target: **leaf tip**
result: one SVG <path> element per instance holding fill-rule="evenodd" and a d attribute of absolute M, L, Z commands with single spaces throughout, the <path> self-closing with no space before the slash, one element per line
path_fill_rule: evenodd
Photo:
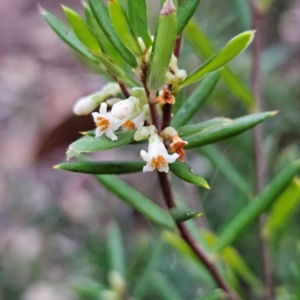
<path fill-rule="evenodd" d="M 164 5 L 160 13 L 161 16 L 168 16 L 173 13 L 176 12 L 176 9 L 172 0 L 167 0 Z"/>
<path fill-rule="evenodd" d="M 279 112 L 279 110 L 274 111 L 270 112 L 270 116 L 274 116 L 278 114 Z"/>
<path fill-rule="evenodd" d="M 52 169 L 61 169 L 60 166 L 61 165 L 56 165 L 52 166 Z"/>
<path fill-rule="evenodd" d="M 46 13 L 46 9 L 45 11 L 42 6 L 39 4 L 38 7 L 39 10 L 42 15 L 44 15 Z"/>

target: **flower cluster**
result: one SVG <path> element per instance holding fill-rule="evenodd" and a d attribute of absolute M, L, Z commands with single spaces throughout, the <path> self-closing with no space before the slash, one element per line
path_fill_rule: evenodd
<path fill-rule="evenodd" d="M 170 127 L 165 128 L 159 135 L 157 128 L 153 125 L 147 125 L 150 123 L 149 116 L 149 107 L 144 89 L 136 87 L 131 90 L 131 96 L 125 100 L 117 97 L 121 92 L 119 86 L 113 83 L 109 83 L 99 92 L 83 98 L 79 99 L 74 106 L 74 112 L 79 115 L 92 113 L 96 128 L 95 133 L 95 138 L 105 135 L 105 136 L 113 141 L 118 140 L 118 136 L 114 133 L 119 130 L 136 130 L 134 138 L 137 142 L 148 138 L 149 142 L 148 151 L 142 150 L 140 153 L 142 159 L 147 163 L 143 170 L 144 172 L 151 171 L 156 169 L 161 172 L 169 172 L 169 163 L 173 163 L 177 159 L 183 161 L 184 152 L 183 148 L 187 143 L 180 138 L 177 132 L 174 128 Z M 156 103 L 167 104 L 175 104 L 175 98 L 165 85 L 163 90 L 156 99 Z M 169 147 L 173 154 L 169 154 L 166 145 L 167 141 L 171 141 Z M 99 104 L 100 106 L 99 112 L 92 112 Z"/>

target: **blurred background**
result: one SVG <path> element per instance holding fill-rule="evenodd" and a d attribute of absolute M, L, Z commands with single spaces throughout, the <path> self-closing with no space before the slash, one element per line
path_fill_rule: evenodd
<path fill-rule="evenodd" d="M 79 281 L 90 284 L 107 283 L 108 231 L 113 221 L 120 225 L 124 243 L 126 261 L 131 268 L 128 276 L 134 281 L 154 250 L 159 230 L 102 188 L 90 176 L 54 170 L 50 167 L 64 161 L 67 146 L 80 136 L 78 132 L 93 128 L 92 117 L 77 117 L 72 114 L 72 107 L 77 99 L 99 89 L 105 83 L 104 79 L 91 73 L 79 63 L 69 49 L 51 30 L 39 13 L 39 4 L 65 21 L 60 1 L 46 0 L 27 0 L 23 1 L 0 1 L 0 8 L 0 242 L 0 300 L 71 300 L 81 298 L 74 288 Z M 274 0 L 264 22 L 263 84 L 266 103 L 264 110 L 280 110 L 280 115 L 266 122 L 266 156 L 269 166 L 269 178 L 273 177 L 281 166 L 293 158 L 299 157 L 300 121 L 300 72 L 300 0 Z M 198 223 L 217 232 L 248 201 L 218 168 L 224 156 L 230 159 L 240 172 L 249 175 L 249 185 L 253 180 L 253 163 L 252 133 L 250 132 L 217 144 L 221 154 L 219 163 L 214 164 L 204 155 L 189 153 L 187 160 L 201 175 L 207 178 L 212 190 L 207 192 L 176 181 L 176 193 L 187 200 L 191 207 L 203 210 L 205 217 Z M 245 9 L 247 0 L 203 0 L 194 18 L 215 46 L 220 47 L 236 34 L 251 27 L 251 13 Z M 282 245 L 274 255 L 276 264 L 277 282 L 288 281 L 287 290 L 292 292 L 296 289 L 300 271 L 299 260 L 299 211 L 291 218 L 284 236 L 277 239 Z M 199 288 L 197 276 L 192 267 L 188 269 L 175 250 L 165 245 L 161 253 L 161 263 L 158 269 L 179 287 L 183 299 L 193 299 L 205 292 L 205 287 Z M 233 118 L 247 114 L 247 109 L 221 82 L 196 119 L 204 120 L 217 116 L 224 116 Z M 158 203 L 162 203 L 158 192 L 155 173 L 121 176 L 124 180 Z M 251 228 L 236 246 L 252 269 L 259 273 L 256 251 L 258 247 L 256 228 Z M 250 87 L 251 53 L 249 49 L 230 64 L 231 69 Z M 98 160 L 121 159 L 136 159 L 139 147 L 134 152 L 130 147 L 125 150 L 115 150 L 95 155 Z M 184 44 L 180 68 L 191 70 L 201 62 L 193 53 L 190 45 Z M 159 1 L 149 1 L 149 19 L 153 34 L 159 8 Z M 64 4 L 82 13 L 81 1 L 63 0 Z M 184 92 L 188 94 L 196 87 L 192 86 Z M 152 295 L 142 299 L 155 299 Z M 85 295 L 85 299 L 96 299 Z"/>

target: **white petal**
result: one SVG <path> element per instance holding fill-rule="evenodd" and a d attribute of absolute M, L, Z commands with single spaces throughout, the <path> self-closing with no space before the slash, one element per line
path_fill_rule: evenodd
<path fill-rule="evenodd" d="M 106 131 L 102 131 L 101 132 L 100 127 L 97 127 L 95 132 L 95 136 L 98 137 L 102 136 L 105 132 Z"/>
<path fill-rule="evenodd" d="M 163 172 L 168 173 L 169 169 L 168 163 L 165 167 L 161 165 L 160 166 L 158 170 L 159 172 Z"/>
<path fill-rule="evenodd" d="M 107 105 L 104 101 L 104 103 L 101 103 L 100 108 L 100 114 L 102 115 L 106 115 L 107 113 Z"/>
<path fill-rule="evenodd" d="M 151 161 L 152 158 L 151 155 L 144 150 L 141 150 L 140 154 L 143 160 L 147 162 Z"/>
<path fill-rule="evenodd" d="M 92 115 L 95 123 L 96 122 L 98 121 L 97 118 L 102 115 L 98 114 L 100 113 L 94 112 L 93 111 Z"/>
<path fill-rule="evenodd" d="M 105 133 L 107 137 L 113 141 L 116 140 L 118 140 L 118 138 L 111 129 L 107 129 Z"/>
<path fill-rule="evenodd" d="M 179 156 L 179 154 L 177 153 L 173 153 L 175 154 L 169 155 L 164 156 L 164 157 L 168 163 L 173 163 Z"/>
<path fill-rule="evenodd" d="M 143 172 L 152 171 L 156 168 L 151 166 L 151 162 L 149 162 L 146 164 L 147 165 L 143 167 Z"/>

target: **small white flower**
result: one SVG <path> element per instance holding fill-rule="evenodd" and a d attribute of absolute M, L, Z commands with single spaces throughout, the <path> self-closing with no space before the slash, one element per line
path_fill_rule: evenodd
<path fill-rule="evenodd" d="M 104 86 L 101 90 L 101 91 L 95 93 L 81 98 L 74 104 L 73 108 L 73 112 L 77 115 L 87 115 L 91 113 L 95 108 L 107 98 L 110 96 L 117 96 L 121 91 L 119 85 L 116 83 L 108 83 L 108 84 Z"/>
<path fill-rule="evenodd" d="M 130 116 L 127 118 L 123 124 L 123 129 L 131 130 L 134 129 L 138 129 L 144 126 L 144 123 L 147 118 L 148 118 L 149 114 L 149 108 L 148 104 L 147 104 L 143 106 L 143 109 L 141 113 L 136 117 L 132 119 L 131 120 Z"/>
<path fill-rule="evenodd" d="M 155 133 L 151 135 L 149 139 L 149 143 L 148 152 L 147 152 L 143 150 L 140 152 L 142 159 L 147 162 L 146 166 L 144 166 L 143 171 L 143 172 L 152 171 L 156 169 L 161 172 L 166 172 L 166 174 L 169 170 L 169 163 L 172 163 L 180 156 L 176 153 L 175 153 L 171 155 L 168 154 L 167 150 L 161 140 L 159 136 Z"/>
<path fill-rule="evenodd" d="M 140 105 L 140 100 L 137 98 L 132 96 L 125 100 L 122 100 L 114 104 L 111 110 L 111 113 L 113 117 L 120 119 L 124 119 L 130 116 L 136 117 L 141 112 Z"/>
<path fill-rule="evenodd" d="M 113 117 L 111 113 L 107 112 L 107 105 L 106 103 L 102 103 L 100 107 L 100 113 L 95 112 L 93 113 L 92 114 L 97 127 L 95 132 L 95 136 L 98 137 L 103 135 L 104 134 L 110 139 L 113 141 L 118 139 L 118 137 L 113 133 L 122 125 L 123 121 L 117 118 Z"/>

